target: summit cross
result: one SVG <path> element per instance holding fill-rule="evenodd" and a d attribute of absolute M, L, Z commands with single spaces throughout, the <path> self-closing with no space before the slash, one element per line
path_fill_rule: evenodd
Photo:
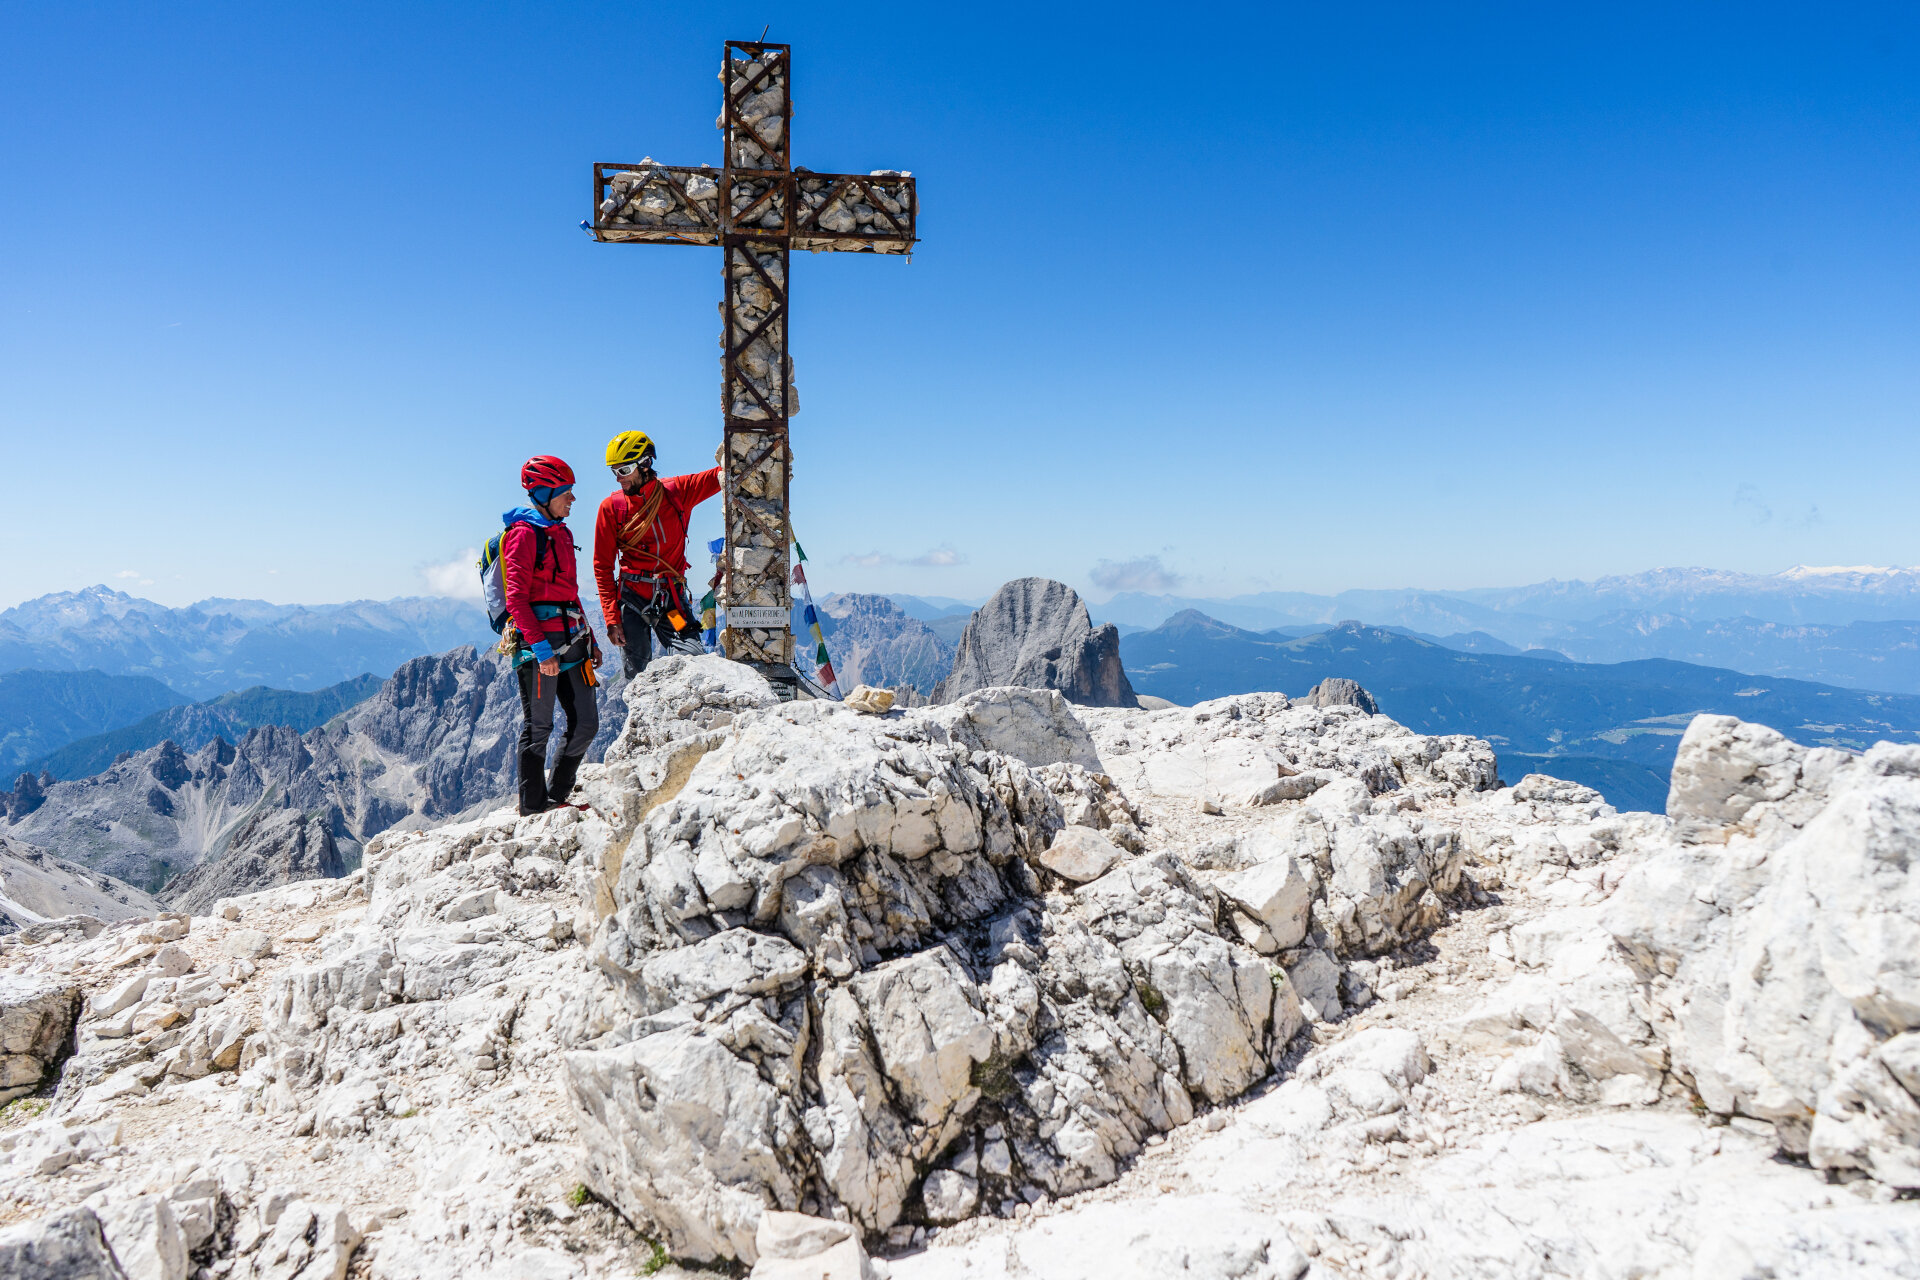
<path fill-rule="evenodd" d="M 791 628 L 792 586 L 789 575 L 791 456 L 788 419 L 799 409 L 788 348 L 788 271 L 790 250 L 908 254 L 916 241 L 917 195 L 910 173 L 830 174 L 791 167 L 790 45 L 728 41 L 721 67 L 723 156 L 721 167 L 599 163 L 594 166 L 594 214 L 588 229 L 601 242 L 719 246 L 724 250 L 721 350 L 725 466 L 721 600 L 729 617 L 720 641 L 725 655 L 791 681 L 795 646 Z"/>

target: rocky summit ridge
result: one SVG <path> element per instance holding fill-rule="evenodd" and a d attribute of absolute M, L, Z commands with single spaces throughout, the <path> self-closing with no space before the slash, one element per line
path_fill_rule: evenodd
<path fill-rule="evenodd" d="M 1502 789 L 1486 742 L 1417 734 L 1345 700 L 1317 706 L 1266 693 L 1156 710 L 1075 706 L 1053 691 L 990 686 L 943 705 L 868 716 L 838 703 L 779 703 L 758 675 L 717 658 L 670 657 L 632 683 L 621 736 L 581 778 L 586 807 L 376 835 L 353 873 L 215 901 L 203 914 L 49 920 L 0 938 L 0 1062 L 25 1096 L 0 1120 L 0 1272 L 10 1276 L 589 1277 L 710 1264 L 763 1277 L 1060 1277 L 1911 1276 L 1920 1244 L 1920 934 L 1920 749 L 1811 750 L 1731 717 L 1700 717 L 1681 743 L 1668 816 L 1616 813 L 1587 789 L 1538 775 Z"/>

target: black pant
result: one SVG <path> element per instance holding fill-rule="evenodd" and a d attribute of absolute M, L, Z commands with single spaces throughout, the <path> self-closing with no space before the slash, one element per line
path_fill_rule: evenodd
<path fill-rule="evenodd" d="M 594 690 L 585 683 L 584 666 L 569 667 L 556 676 L 541 675 L 535 662 L 522 665 L 517 671 L 523 714 L 523 727 L 518 741 L 520 808 L 522 815 L 537 813 L 564 801 L 572 789 L 577 771 L 598 730 L 598 713 Z M 550 782 L 545 769 L 548 743 L 553 730 L 556 699 L 566 713 L 567 731 Z"/>
<path fill-rule="evenodd" d="M 678 635 L 666 616 L 671 598 L 670 588 L 663 584 L 655 588 L 661 592 L 659 607 L 655 607 L 650 599 L 623 588 L 620 595 L 620 615 L 624 634 L 623 657 L 627 674 L 630 679 L 639 675 L 649 663 L 656 650 L 666 651 L 672 647 Z M 689 627 L 698 626 L 689 614 Z M 660 643 L 654 644 L 656 632 Z"/>

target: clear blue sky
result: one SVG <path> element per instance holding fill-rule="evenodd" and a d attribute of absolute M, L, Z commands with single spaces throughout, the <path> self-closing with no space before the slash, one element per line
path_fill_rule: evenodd
<path fill-rule="evenodd" d="M 815 169 L 910 168 L 921 180 L 923 246 L 913 259 L 805 255 L 795 263 L 796 523 L 820 587 L 975 596 L 1020 573 L 1055 575 L 1102 599 L 1111 586 L 1172 586 L 1184 593 L 1498 584 L 1690 563 L 1768 572 L 1794 563 L 1920 563 L 1920 21 L 1913 6 L 1776 5 L 904 6 L 827 19 L 818 5 L 28 4 L 0 7 L 0 438 L 10 490 L 0 604 L 103 580 L 173 604 L 215 594 L 307 602 L 407 594 L 495 527 L 529 452 L 567 456 L 597 502 L 605 436 L 631 426 L 656 434 L 668 465 L 703 466 L 717 439 L 717 253 L 702 249 L 595 245 L 582 232 L 594 160 L 718 161 L 716 63 L 724 38 L 768 35 L 796 48 L 795 160 Z"/>

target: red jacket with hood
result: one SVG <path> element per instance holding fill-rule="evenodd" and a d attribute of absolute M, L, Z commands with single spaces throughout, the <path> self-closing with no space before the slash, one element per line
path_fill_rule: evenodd
<path fill-rule="evenodd" d="M 535 659 L 543 661 L 552 655 L 551 642 L 564 639 L 570 629 L 566 617 L 539 618 L 533 609 L 534 604 L 571 605 L 574 616 L 572 630 L 578 630 L 586 621 L 578 592 L 575 544 L 566 523 L 551 519 L 530 508 L 517 508 L 505 514 L 506 527 L 501 540 L 502 577 L 507 608 L 522 636 L 532 649 Z M 545 531 L 547 547 L 544 556 L 538 556 L 538 530 Z"/>

